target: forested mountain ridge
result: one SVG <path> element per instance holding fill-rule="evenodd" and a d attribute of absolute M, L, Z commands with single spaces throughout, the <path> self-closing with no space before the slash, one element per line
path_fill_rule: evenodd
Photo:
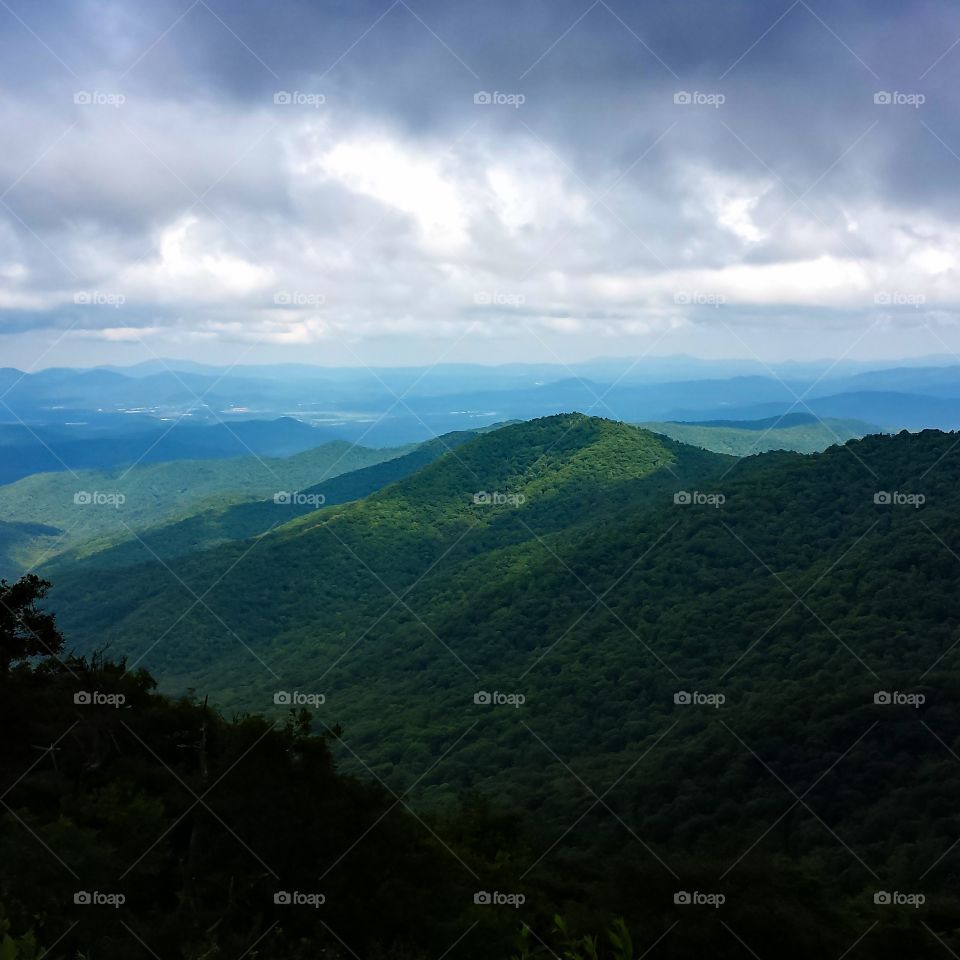
<path fill-rule="evenodd" d="M 960 908 L 953 885 L 958 832 L 948 797 L 960 791 L 959 643 L 960 443 L 939 431 L 870 437 L 812 456 L 778 452 L 735 461 L 620 424 L 571 414 L 513 426 L 473 439 L 362 500 L 311 512 L 263 536 L 128 570 L 63 569 L 52 597 L 69 640 L 85 650 L 105 644 L 152 665 L 172 690 L 192 686 L 229 711 L 262 710 L 281 718 L 299 698 L 315 704 L 312 726 L 348 770 L 382 782 L 430 820 L 431 829 L 496 890 L 524 890 L 542 938 L 544 907 L 569 914 L 581 933 L 622 912 L 645 948 L 664 936 L 664 956 L 742 955 L 731 928 L 761 956 L 838 956 L 862 936 L 858 956 L 930 956 L 959 940 Z M 724 909 L 690 915 L 668 905 L 682 890 L 723 894 Z M 916 907 L 884 908 L 888 891 L 915 898 Z"/>
<path fill-rule="evenodd" d="M 871 433 L 880 433 L 880 429 L 862 421 L 822 418 L 806 413 L 792 413 L 754 421 L 731 421 L 719 420 L 700 422 L 652 422 L 639 424 L 647 429 L 668 436 L 677 441 L 736 456 L 747 456 L 777 450 L 790 450 L 803 453 L 819 452 L 832 445 L 842 444 L 851 439 L 859 439 Z"/>
<path fill-rule="evenodd" d="M 874 705 L 877 691 L 927 692 L 926 717 L 951 730 L 955 681 L 949 668 L 960 623 L 953 544 L 960 542 L 956 437 L 935 432 L 868 438 L 812 456 L 777 453 L 736 461 L 690 448 L 621 424 L 574 415 L 533 421 L 478 438 L 362 501 L 308 514 L 261 537 L 180 558 L 174 572 L 153 563 L 99 578 L 62 570 L 56 592 L 69 635 L 85 649 L 102 644 L 151 665 L 170 689 L 196 686 L 227 708 L 271 709 L 274 692 L 296 690 L 327 698 L 317 723 L 342 723 L 352 750 L 377 774 L 398 787 L 413 783 L 440 753 L 444 759 L 416 784 L 421 802 L 436 803 L 470 786 L 542 808 L 543 817 L 560 819 L 580 792 L 566 765 L 601 783 L 676 725 L 643 768 L 627 774 L 619 788 L 655 840 L 685 849 L 723 813 L 722 847 L 742 844 L 759 815 L 775 819 L 782 791 L 724 724 L 763 757 L 776 757 L 787 782 L 804 782 L 826 753 L 843 754 L 878 716 L 884 751 L 907 750 L 914 768 L 906 782 L 900 765 L 887 795 L 869 795 L 875 753 L 847 757 L 842 770 L 853 778 L 837 819 L 883 863 L 887 849 L 870 824 L 888 822 L 915 787 L 915 773 L 960 779 L 938 754 L 936 741 L 916 743 L 918 714 Z M 913 837 L 918 864 L 951 841 L 949 832 L 928 834 L 929 822 Z M 523 695 L 522 709 L 488 709 L 472 701 L 482 691 Z M 682 691 L 725 697 L 723 711 L 674 703 Z M 841 851 L 830 851 L 831 870 L 858 871 Z M 474 494 L 484 492 L 516 500 L 475 504 Z"/>
<path fill-rule="evenodd" d="M 256 636 L 255 645 L 272 644 L 286 629 L 310 622 L 322 633 L 347 634 L 350 624 L 365 625 L 371 606 L 381 601 L 387 580 L 397 590 L 414 583 L 441 555 L 447 561 L 480 556 L 494 547 L 504 548 L 574 523 L 587 525 L 639 479 L 650 476 L 671 484 L 678 469 L 696 473 L 729 463 L 724 458 L 682 446 L 625 425 L 578 416 L 549 418 L 480 436 L 410 476 L 356 503 L 311 512 L 255 540 L 228 544 L 179 559 L 175 577 L 155 563 L 110 573 L 109 580 L 64 568 L 58 572 L 59 605 L 73 637 L 87 643 L 112 642 L 135 657 L 144 647 L 133 638 L 155 636 L 174 623 L 176 627 L 157 649 L 157 666 L 183 666 L 183 677 L 216 661 L 219 669 L 239 652 L 234 641 L 222 646 L 209 631 L 207 604 L 216 596 L 225 601 Z M 202 593 L 217 576 L 230 568 L 230 577 L 183 620 L 178 619 L 184 587 Z M 503 503 L 483 503 L 483 494 Z"/>
<path fill-rule="evenodd" d="M 341 441 L 332 441 L 289 457 L 263 457 L 253 454 L 232 459 L 190 460 L 136 464 L 121 468 L 36 474 L 0 488 L 0 522 L 9 528 L 9 536 L 0 541 L 0 574 L 8 576 L 31 569 L 68 550 L 84 556 L 112 543 L 133 538 L 135 532 L 215 504 L 231 504 L 266 497 L 285 489 L 295 489 L 404 455 L 410 448 L 372 449 Z"/>
<path fill-rule="evenodd" d="M 294 490 L 282 490 L 267 498 L 237 502 L 233 500 L 204 509 L 203 505 L 183 518 L 142 529 L 137 536 L 115 544 L 110 541 L 84 544 L 81 548 L 58 556 L 40 569 L 47 575 L 56 578 L 58 569 L 65 565 L 83 564 L 89 568 L 130 566 L 154 559 L 165 561 L 221 543 L 258 536 L 290 520 L 319 509 L 360 499 L 399 479 L 405 477 L 476 436 L 477 432 L 470 431 L 444 435 L 419 445 L 407 454 L 398 448 L 397 456 L 344 472 L 334 471 L 329 478 L 313 484 L 310 473 L 299 478 L 307 483 Z M 312 476 L 322 475 L 323 471 L 313 470 Z"/>

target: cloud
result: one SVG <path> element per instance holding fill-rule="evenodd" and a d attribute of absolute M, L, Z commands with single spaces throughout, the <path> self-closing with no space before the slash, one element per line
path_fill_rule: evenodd
<path fill-rule="evenodd" d="M 550 5 L 312 4 L 291 0 L 226 5 L 56 1 L 7 19 L 0 41 L 0 121 L 7 132 L 0 168 L 0 328 L 24 355 L 48 348 L 54 337 L 108 347 L 148 340 L 160 351 L 176 345 L 210 358 L 222 344 L 262 344 L 266 355 L 336 347 L 363 358 L 432 361 L 446 350 L 493 359 L 591 355 L 599 338 L 623 338 L 626 345 L 743 354 L 739 337 L 789 356 L 844 349 L 879 319 L 890 351 L 941 349 L 913 335 L 920 316 L 949 337 L 960 305 L 957 171 L 960 164 L 959 55 L 949 52 L 943 24 L 960 24 L 949 5 L 848 4 L 819 12 L 802 3 L 784 12 L 744 2 L 637 8 L 604 3 L 589 9 L 565 0 Z M 509 356 L 496 355 L 496 338 L 509 340 Z"/>

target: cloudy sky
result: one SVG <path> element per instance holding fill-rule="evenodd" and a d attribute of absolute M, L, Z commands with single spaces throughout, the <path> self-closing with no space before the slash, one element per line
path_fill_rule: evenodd
<path fill-rule="evenodd" d="M 707 357 L 874 358 L 960 353 L 960 6 L 935 0 L 822 3 L 722 0 L 628 3 L 618 0 L 257 0 L 0 0 L 0 365 L 122 363 L 163 356 L 239 362 L 290 360 L 335 364 L 580 359 L 593 356 L 688 353 Z"/>

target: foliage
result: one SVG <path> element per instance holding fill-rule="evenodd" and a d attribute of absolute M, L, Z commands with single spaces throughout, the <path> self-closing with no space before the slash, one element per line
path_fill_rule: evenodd
<path fill-rule="evenodd" d="M 861 421 L 830 418 L 819 418 L 809 415 L 796 424 L 787 416 L 754 422 L 738 421 L 718 421 L 702 423 L 668 422 L 647 422 L 639 426 L 681 442 L 716 452 L 742 457 L 778 450 L 808 453 L 820 452 L 830 446 L 861 438 L 880 430 Z"/>
<path fill-rule="evenodd" d="M 839 956 L 856 942 L 861 956 L 933 956 L 958 946 L 960 907 L 952 883 L 957 839 L 950 797 L 959 790 L 957 545 L 960 541 L 960 456 L 956 436 L 934 432 L 870 437 L 809 456 L 777 452 L 735 461 L 619 424 L 575 415 L 543 419 L 476 438 L 362 500 L 307 514 L 263 536 L 181 556 L 174 575 L 154 562 L 94 576 L 89 569 L 61 569 L 57 595 L 60 618 L 81 651 L 105 643 L 150 665 L 170 692 L 197 685 L 223 710 L 272 710 L 277 689 L 326 694 L 311 727 L 346 772 L 380 779 L 414 808 L 490 888 L 529 895 L 513 927 L 527 923 L 530 952 L 614 949 L 598 932 L 622 915 L 638 955 L 657 944 L 658 956 L 764 956 Z M 923 891 L 923 909 L 891 909 L 873 904 L 881 890 Z M 673 905 L 678 890 L 723 892 L 722 909 Z M 520 950 L 497 920 L 485 936 L 486 957 Z M 466 930 L 474 915 L 424 908 L 426 898 L 405 905 L 412 915 L 451 916 Z M 478 691 L 523 694 L 522 707 L 474 703 Z M 921 707 L 874 701 L 881 690 L 926 698 Z M 722 494 L 725 501 L 674 503 L 680 491 Z M 676 700 L 682 691 L 726 698 L 722 705 Z M 514 496 L 513 502 L 473 504 L 480 490 Z M 926 498 L 920 506 L 877 495 L 885 491 Z M 572 940 L 550 926 L 559 912 Z"/>
<path fill-rule="evenodd" d="M 0 573 L 18 574 L 67 551 L 81 557 L 117 542 L 134 539 L 134 532 L 209 508 L 274 496 L 274 492 L 294 490 L 408 453 L 408 448 L 375 450 L 335 440 L 294 456 L 274 458 L 254 456 L 207 460 L 182 460 L 134 465 L 118 469 L 36 474 L 0 488 L 0 542 Z M 76 502 L 85 495 L 103 494 L 105 502 Z"/>
<path fill-rule="evenodd" d="M 50 583 L 30 574 L 12 584 L 0 579 L 0 673 L 6 673 L 12 665 L 39 656 L 56 656 L 63 648 L 63 639 L 56 626 L 54 616 L 40 608 L 39 604 L 47 594 Z"/>
<path fill-rule="evenodd" d="M 114 545 L 98 544 L 95 553 L 88 544 L 79 551 L 61 555 L 40 568 L 52 576 L 66 563 L 76 569 L 82 566 L 91 571 L 106 567 L 125 567 L 153 559 L 169 561 L 179 556 L 230 541 L 255 537 L 295 518 L 310 514 L 316 510 L 360 499 L 393 482 L 409 475 L 476 436 L 477 432 L 462 432 L 445 435 L 420 445 L 414 450 L 368 466 L 330 474 L 328 479 L 302 486 L 296 491 L 300 495 L 278 504 L 273 498 L 226 503 L 211 507 L 204 502 L 185 517 L 142 530 L 136 538 L 128 538 Z M 314 470 L 314 476 L 323 474 L 323 470 Z"/>

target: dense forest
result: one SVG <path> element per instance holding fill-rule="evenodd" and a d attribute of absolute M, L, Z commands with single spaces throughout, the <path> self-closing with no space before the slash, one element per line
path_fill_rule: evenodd
<path fill-rule="evenodd" d="M 178 716 L 179 742 L 157 740 L 155 753 L 197 792 L 215 764 L 196 755 L 204 728 L 231 758 L 256 730 L 293 764 L 281 776 L 301 776 L 301 747 L 343 791 L 372 790 L 370 824 L 388 806 L 397 828 L 439 855 L 443 894 L 467 884 L 451 925 L 473 923 L 471 887 L 525 895 L 525 911 L 480 912 L 502 954 L 544 946 L 513 940 L 528 915 L 539 937 L 560 951 L 555 916 L 567 917 L 569 937 L 606 936 L 620 917 L 647 946 L 670 927 L 677 891 L 723 893 L 725 909 L 712 911 L 733 955 L 743 955 L 725 922 L 761 955 L 787 956 L 775 925 L 786 925 L 798 956 L 842 952 L 876 920 L 884 931 L 864 956 L 907 944 L 917 956 L 939 937 L 955 946 L 957 824 L 949 797 L 960 791 L 956 650 L 960 629 L 956 436 L 935 432 L 870 437 L 811 456 L 776 452 L 736 461 L 622 424 L 572 414 L 450 439 L 412 464 L 396 459 L 326 482 L 332 499 L 364 498 L 313 510 L 264 533 L 251 512 L 238 527 L 259 535 L 180 554 L 173 567 L 144 551 L 150 562 L 115 564 L 107 551 L 58 567 L 50 600 L 68 639 L 63 659 L 8 670 L 10 716 L 34 716 L 11 772 L 34 765 L 18 791 L 29 803 L 35 776 L 48 784 L 43 816 L 59 818 L 88 782 L 77 770 L 130 778 L 131 731 L 140 712 L 76 709 L 62 691 L 76 684 L 140 683 L 152 716 Z M 346 940 L 437 949 L 426 933 L 366 923 L 339 933 Z M 873 912 L 883 892 L 925 899 L 916 907 Z M 169 851 L 182 874 L 194 843 L 179 825 L 170 829 L 187 847 Z M 306 807 L 279 814 L 287 826 L 318 822 Z M 255 793 L 232 781 L 229 804 L 255 804 Z M 275 838 L 265 807 L 244 821 Z M 163 794 L 158 824 L 186 809 Z M 38 754 L 75 721 L 82 724 L 53 751 Z M 83 734 L 91 715 L 115 726 Z M 11 930 L 36 926 L 21 912 Z M 103 762 L 86 753 L 92 735 Z M 143 668 L 161 679 L 159 694 Z"/>
<path fill-rule="evenodd" d="M 819 418 L 809 413 L 789 413 L 754 421 L 719 420 L 700 423 L 694 422 L 647 422 L 639 425 L 678 441 L 713 451 L 741 457 L 777 450 L 787 450 L 804 453 L 820 452 L 830 446 L 861 438 L 867 434 L 880 432 L 878 428 L 862 421 L 827 417 Z"/>
<path fill-rule="evenodd" d="M 37 474 L 0 487 L 0 574 L 9 577 L 45 563 L 63 553 L 78 557 L 106 549 L 118 542 L 135 540 L 140 532 L 208 511 L 215 512 L 266 498 L 271 502 L 275 492 L 297 490 L 405 455 L 409 448 L 375 450 L 336 440 L 288 457 L 262 457 L 251 452 L 245 457 L 132 464 L 110 470 L 67 471 Z M 102 497 L 112 509 L 97 509 L 93 497 Z"/>
<path fill-rule="evenodd" d="M 160 696 L 149 673 L 98 657 L 69 656 L 52 616 L 37 606 L 49 585 L 31 577 L 0 587 L 0 770 L 3 810 L 0 831 L 0 955 L 6 960 L 113 960 L 141 956 L 197 960 L 219 956 L 274 958 L 517 958 L 561 956 L 569 960 L 765 956 L 938 957 L 956 948 L 960 905 L 950 883 L 925 883 L 925 897 L 894 888 L 851 895 L 822 861 L 808 857 L 803 824 L 794 825 L 794 851 L 753 854 L 747 862 L 724 861 L 705 834 L 694 847 L 653 853 L 640 836 L 646 829 L 622 804 L 597 795 L 606 818 L 623 828 L 619 843 L 608 845 L 571 813 L 569 829 L 557 839 L 525 812 L 466 793 L 448 813 L 417 811 L 404 791 L 337 772 L 331 748 L 343 734 L 339 727 L 316 736 L 307 711 L 293 708 L 282 719 L 242 714 L 226 720 L 200 698 Z M 906 807 L 900 816 L 917 821 L 938 812 Z M 933 783 L 938 798 L 948 795 L 942 783 Z M 852 802 L 842 791 L 834 806 Z M 780 799 L 786 815 L 797 805 Z M 674 794 L 685 789 L 678 772 Z"/>

